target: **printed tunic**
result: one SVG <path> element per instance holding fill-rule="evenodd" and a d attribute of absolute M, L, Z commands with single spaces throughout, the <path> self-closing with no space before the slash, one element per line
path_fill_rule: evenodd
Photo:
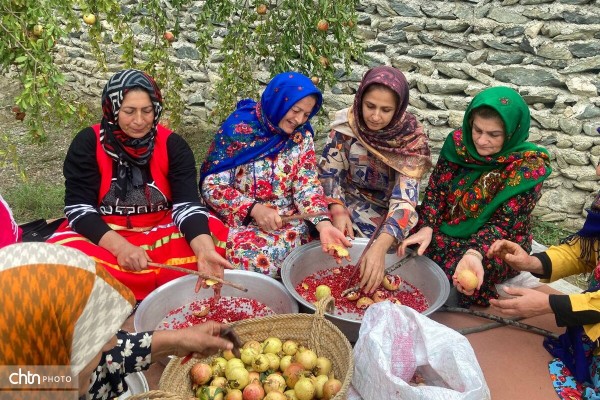
<path fill-rule="evenodd" d="M 226 246 L 227 259 L 237 268 L 258 272 L 278 278 L 282 262 L 292 249 L 309 241 L 309 227 L 305 221 L 290 221 L 280 229 L 269 232 L 262 231 L 250 216 L 252 205 L 258 203 L 277 209 L 280 215 L 291 215 L 301 213 L 322 213 L 327 211 L 327 203 L 317 176 L 314 146 L 311 133 L 297 136 L 304 139 L 295 146 L 288 147 L 276 156 L 264 158 L 219 173 L 207 175 L 202 184 L 202 196 L 213 211 L 218 214 L 230 229 Z M 311 218 L 309 222 L 315 225 L 327 217 Z"/>
<path fill-rule="evenodd" d="M 499 259 L 489 259 L 485 255 L 491 244 L 495 241 L 501 239 L 507 239 L 519 244 L 527 253 L 531 251 L 532 236 L 531 231 L 531 213 L 540 197 L 542 182 L 529 190 L 514 196 L 498 207 L 491 217 L 478 231 L 466 238 L 460 238 L 447 235 L 440 231 L 440 227 L 445 222 L 452 220 L 452 194 L 451 183 L 456 176 L 464 173 L 463 167 L 440 158 L 430 177 L 419 212 L 420 219 L 415 231 L 425 226 L 433 228 L 432 242 L 424 253 L 441 267 L 451 283 L 456 266 L 464 255 L 467 249 L 475 249 L 483 255 L 483 264 L 485 275 L 482 287 L 471 296 L 465 296 L 459 293 L 459 304 L 464 307 L 473 304 L 484 306 L 489 306 L 489 299 L 498 297 L 494 285 L 517 275 L 518 272 L 507 266 Z"/>
<path fill-rule="evenodd" d="M 319 176 L 326 195 L 335 201 L 346 206 L 351 217 L 356 235 L 369 238 L 375 230 L 383 215 L 386 219 L 381 231 L 387 233 L 399 241 L 405 238 L 412 227 L 417 223 L 418 217 L 415 207 L 418 200 L 419 181 L 399 173 L 369 153 L 359 141 L 340 132 L 332 130 L 323 151 L 319 166 Z"/>

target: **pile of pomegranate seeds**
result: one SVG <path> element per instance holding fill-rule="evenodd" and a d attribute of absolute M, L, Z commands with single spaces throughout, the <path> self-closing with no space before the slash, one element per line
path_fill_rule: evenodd
<path fill-rule="evenodd" d="M 316 301 L 315 292 L 317 286 L 322 285 L 326 285 L 330 287 L 332 294 L 335 300 L 335 313 L 339 315 L 346 314 L 352 314 L 357 315 L 357 320 L 361 320 L 365 310 L 359 309 L 356 305 L 357 301 L 351 301 L 340 295 L 347 287 L 347 283 L 348 277 L 352 274 L 354 265 L 346 265 L 346 266 L 318 271 L 308 276 L 295 287 L 296 291 L 305 299 L 312 304 Z M 412 308 L 419 312 L 423 312 L 429 308 L 427 300 L 418 288 L 403 280 L 399 288 L 394 291 L 387 290 L 381 286 L 377 289 L 382 292 L 382 296 L 386 298 L 394 298 L 399 300 L 402 304 Z M 371 297 L 366 294 L 361 293 L 360 297 Z M 351 287 L 360 282 L 352 282 Z"/>
<path fill-rule="evenodd" d="M 253 318 L 266 316 L 275 314 L 269 307 L 254 299 L 224 296 L 218 300 L 212 298 L 198 300 L 185 305 L 171 311 L 159 325 L 156 329 L 179 329 L 203 323 L 210 320 L 222 323 L 226 323 Z M 204 314 L 208 306 L 208 313 Z"/>

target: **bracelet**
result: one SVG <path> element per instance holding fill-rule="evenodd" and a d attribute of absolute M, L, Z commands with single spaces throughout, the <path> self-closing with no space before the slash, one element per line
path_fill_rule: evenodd
<path fill-rule="evenodd" d="M 481 261 L 483 260 L 483 256 L 477 251 L 473 249 L 468 249 L 465 253 L 465 255 L 471 255 L 476 257 Z"/>

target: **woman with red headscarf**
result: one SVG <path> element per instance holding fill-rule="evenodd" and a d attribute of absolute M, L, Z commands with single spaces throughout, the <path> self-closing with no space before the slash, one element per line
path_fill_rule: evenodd
<path fill-rule="evenodd" d="M 194 155 L 184 139 L 159 124 L 163 108 L 161 92 L 152 77 L 141 71 L 131 69 L 118 72 L 108 80 L 102 95 L 103 116 L 101 123 L 82 130 L 74 139 L 68 151 L 63 168 L 66 189 L 65 200 L 66 221 L 48 241 L 79 249 L 104 265 L 108 271 L 133 291 L 137 300 L 141 300 L 157 287 L 183 274 L 147 266 L 150 261 L 204 271 L 222 277 L 223 269 L 232 267 L 217 251 L 210 232 L 226 231 L 219 219 L 210 216 L 207 209 L 201 205 L 196 183 L 196 169 Z"/>
<path fill-rule="evenodd" d="M 368 292 L 374 291 L 383 279 L 384 260 L 387 250 L 402 241 L 417 222 L 418 217 L 415 208 L 417 204 L 421 179 L 431 166 L 431 161 L 428 140 L 415 116 L 406 111 L 409 97 L 408 81 L 400 71 L 392 67 L 380 66 L 369 70 L 365 75 L 358 89 L 352 106 L 337 112 L 319 164 L 319 175 L 326 194 L 335 204 L 329 207 L 333 215 L 333 224 L 352 238 L 356 235 L 365 237 L 378 236 L 361 263 L 361 287 Z M 376 230 L 384 218 L 380 230 Z"/>

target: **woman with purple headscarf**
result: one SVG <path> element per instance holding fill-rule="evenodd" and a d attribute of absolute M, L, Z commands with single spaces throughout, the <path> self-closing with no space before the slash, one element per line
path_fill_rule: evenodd
<path fill-rule="evenodd" d="M 333 224 L 352 238 L 355 234 L 364 237 L 378 236 L 360 264 L 361 286 L 367 293 L 377 289 L 383 278 L 384 262 L 386 252 L 405 238 L 418 219 L 415 209 L 418 200 L 420 180 L 432 165 L 427 138 L 415 116 L 407 112 L 409 93 L 408 82 L 400 71 L 392 67 L 380 66 L 370 70 L 365 74 L 356 94 L 352 106 L 337 112 L 319 164 L 320 179 L 326 194 L 334 204 L 330 208 L 333 215 Z M 382 221 L 380 229 L 376 231 Z"/>
<path fill-rule="evenodd" d="M 278 278 L 282 262 L 292 249 L 309 241 L 309 224 L 315 226 L 320 238 L 323 250 L 327 251 L 330 244 L 351 245 L 342 233 L 332 225 L 327 215 L 328 205 L 318 178 L 313 140 L 313 131 L 309 121 L 320 109 L 322 102 L 322 95 L 307 76 L 294 72 L 284 72 L 275 76 L 266 87 L 259 102 L 249 99 L 240 101 L 236 109 L 225 121 L 216 134 L 205 161 L 201 167 L 200 188 L 203 197 L 210 209 L 218 215 L 230 229 L 227 236 L 226 251 L 227 258 L 236 268 L 254 271 Z M 310 218 L 285 222 L 281 218 L 296 214 L 311 214 Z"/>

